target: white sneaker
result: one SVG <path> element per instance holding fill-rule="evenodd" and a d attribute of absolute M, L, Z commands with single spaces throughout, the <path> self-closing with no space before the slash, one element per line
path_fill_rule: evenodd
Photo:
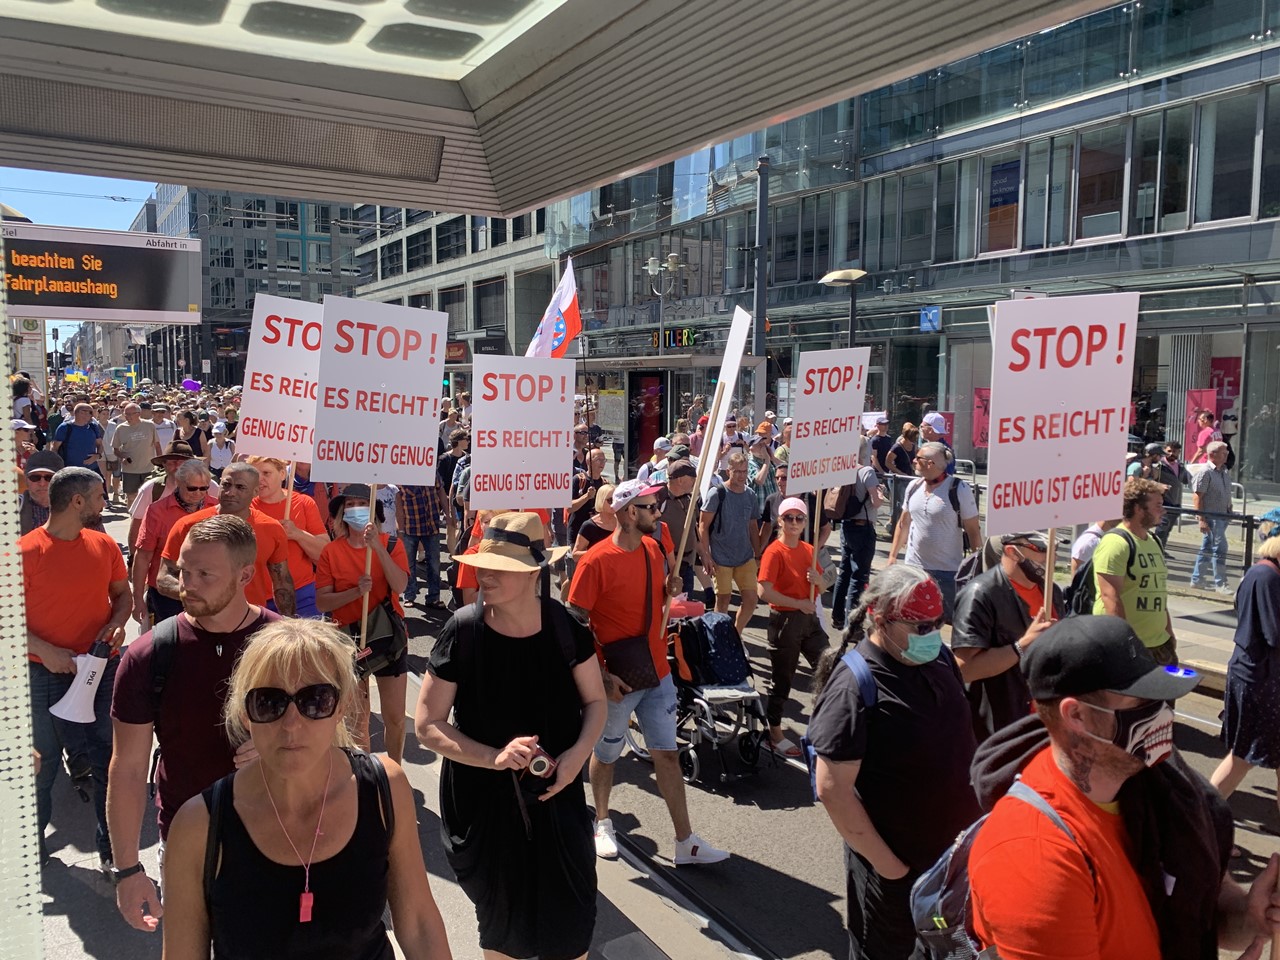
<path fill-rule="evenodd" d="M 594 839 L 596 855 L 601 858 L 610 860 L 617 859 L 619 852 L 616 840 L 616 834 L 610 818 L 595 823 Z"/>
<path fill-rule="evenodd" d="M 676 865 L 705 864 L 711 864 L 721 862 L 729 858 L 730 854 L 726 851 L 718 849 L 707 843 L 695 833 L 691 833 L 689 837 L 682 841 L 677 840 L 675 844 L 675 854 L 674 861 Z"/>

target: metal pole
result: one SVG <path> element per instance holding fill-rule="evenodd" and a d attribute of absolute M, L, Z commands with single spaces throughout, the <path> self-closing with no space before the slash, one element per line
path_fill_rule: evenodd
<path fill-rule="evenodd" d="M 769 197 L 769 183 L 770 163 L 768 155 L 758 158 L 757 169 L 756 239 L 755 250 L 756 254 L 753 308 L 754 316 L 752 354 L 762 358 L 767 356 L 766 328 L 768 281 Z M 763 413 L 767 381 L 767 362 L 756 367 L 753 379 L 753 415 Z M 729 384 L 727 389 L 736 393 L 736 384 Z"/>
<path fill-rule="evenodd" d="M 857 281 L 852 281 L 850 285 L 849 323 L 848 346 L 852 348 L 856 345 L 858 330 L 857 305 Z"/>
<path fill-rule="evenodd" d="M 658 281 L 655 291 L 658 295 L 659 301 L 659 337 L 658 356 L 662 357 L 665 353 L 665 278 Z"/>

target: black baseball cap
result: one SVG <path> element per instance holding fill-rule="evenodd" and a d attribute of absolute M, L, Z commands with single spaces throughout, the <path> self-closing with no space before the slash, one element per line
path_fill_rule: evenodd
<path fill-rule="evenodd" d="M 1032 700 L 1043 701 L 1104 691 L 1150 700 L 1172 700 L 1191 692 L 1200 680 L 1196 671 L 1184 667 L 1158 665 L 1125 619 L 1106 615 L 1091 615 L 1067 618 L 1055 624 L 1038 637 L 1023 656 L 1022 665 Z"/>

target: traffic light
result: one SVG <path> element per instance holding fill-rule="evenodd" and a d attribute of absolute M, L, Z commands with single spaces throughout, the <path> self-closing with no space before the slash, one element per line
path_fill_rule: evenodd
<path fill-rule="evenodd" d="M 451 376 L 449 372 L 445 372 L 443 379 L 443 396 L 450 396 L 451 380 Z"/>

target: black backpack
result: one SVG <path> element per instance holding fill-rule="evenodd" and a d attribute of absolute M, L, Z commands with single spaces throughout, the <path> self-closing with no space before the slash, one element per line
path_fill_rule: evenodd
<path fill-rule="evenodd" d="M 1092 555 L 1089 560 L 1078 567 L 1067 590 L 1064 598 L 1068 616 L 1091 615 L 1097 598 L 1097 589 Z M 1099 541 L 1112 534 L 1116 534 L 1124 538 L 1128 546 L 1128 556 L 1126 566 L 1126 578 L 1135 579 L 1133 570 L 1137 549 L 1136 541 L 1129 532 L 1119 526 L 1105 533 Z"/>

